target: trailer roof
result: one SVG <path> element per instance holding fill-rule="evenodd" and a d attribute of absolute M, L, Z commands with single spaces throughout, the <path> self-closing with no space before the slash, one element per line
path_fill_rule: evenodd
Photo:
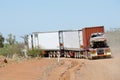
<path fill-rule="evenodd" d="M 83 31 L 81 30 L 61 30 L 57 31 L 53 31 L 41 32 L 33 32 L 33 34 L 42 33 L 49 33 L 62 32 L 70 32 L 79 31 Z"/>
<path fill-rule="evenodd" d="M 84 29 L 92 28 L 101 27 L 105 27 L 103 26 L 91 26 L 93 27 L 89 26 L 91 27 L 85 27 L 81 29 L 71 30 L 62 30 L 54 31 L 50 31 L 38 32 L 32 32 L 32 34 L 45 33 L 49 33 L 62 32 L 71 32 L 78 31 L 82 31 Z"/>

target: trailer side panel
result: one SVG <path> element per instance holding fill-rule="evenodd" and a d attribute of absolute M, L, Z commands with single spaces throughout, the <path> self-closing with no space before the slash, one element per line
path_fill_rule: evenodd
<path fill-rule="evenodd" d="M 45 32 L 47 33 L 38 33 L 38 42 L 39 40 L 38 44 L 39 42 L 39 47 L 42 49 L 47 50 L 45 49 L 50 50 L 55 50 L 60 48 L 59 45 L 59 36 L 58 32 L 47 32 L 49 33 Z"/>
<path fill-rule="evenodd" d="M 63 31 L 63 39 L 64 49 L 67 50 L 71 50 L 69 49 L 75 50 L 79 50 L 80 49 L 80 45 L 82 45 L 82 38 L 81 31 L 77 30 L 73 31 Z"/>

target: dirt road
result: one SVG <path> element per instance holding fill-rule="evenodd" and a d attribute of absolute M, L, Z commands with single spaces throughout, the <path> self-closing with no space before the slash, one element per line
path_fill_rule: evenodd
<path fill-rule="evenodd" d="M 115 56 L 114 58 L 108 59 L 99 59 L 95 60 L 79 59 L 63 59 L 65 58 L 60 59 L 60 62 L 58 63 L 56 58 L 52 59 L 45 58 L 41 59 L 35 59 L 23 61 L 18 63 L 12 64 L 7 65 L 6 67 L 0 68 L 0 80 L 120 80 L 120 75 L 119 77 L 120 71 L 120 60 L 119 56 Z"/>
<path fill-rule="evenodd" d="M 120 71 L 120 58 L 117 58 L 115 57 L 111 59 L 103 59 L 88 61 L 89 60 L 84 61 L 84 65 L 78 70 L 75 72 L 75 74 L 76 80 L 120 80 L 120 75 L 119 77 Z"/>

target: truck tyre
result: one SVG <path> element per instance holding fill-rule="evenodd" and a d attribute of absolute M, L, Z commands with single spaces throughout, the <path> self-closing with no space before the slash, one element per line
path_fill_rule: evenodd
<path fill-rule="evenodd" d="M 93 59 L 89 51 L 88 53 L 88 59 L 91 60 Z"/>
<path fill-rule="evenodd" d="M 75 55 L 75 58 L 77 58 L 77 54 L 75 53 L 74 57 Z"/>
<path fill-rule="evenodd" d="M 64 56 L 66 59 L 66 53 L 65 51 Z"/>

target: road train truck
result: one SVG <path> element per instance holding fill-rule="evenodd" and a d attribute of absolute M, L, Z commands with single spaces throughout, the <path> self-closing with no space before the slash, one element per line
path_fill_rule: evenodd
<path fill-rule="evenodd" d="M 40 50 L 44 51 L 44 56 L 55 57 L 56 57 L 58 52 L 60 52 L 60 55 L 66 57 L 80 58 L 84 57 L 82 58 L 87 58 L 91 59 L 95 57 L 103 56 L 107 57 L 109 56 L 110 58 L 111 54 L 111 51 L 109 47 L 107 42 L 107 38 L 105 37 L 104 30 L 104 26 L 96 26 L 94 27 L 86 27 L 79 30 L 61 30 L 57 31 L 43 32 L 33 32 L 32 34 L 28 35 L 28 49 L 37 48 L 42 49 Z"/>

